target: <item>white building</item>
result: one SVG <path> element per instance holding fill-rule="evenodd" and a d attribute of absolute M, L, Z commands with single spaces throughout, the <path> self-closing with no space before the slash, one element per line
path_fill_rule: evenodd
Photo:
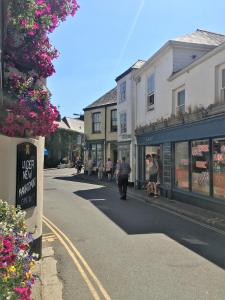
<path fill-rule="evenodd" d="M 225 91 L 225 36 L 201 30 L 168 42 L 157 52 L 136 72 L 135 77 L 137 84 L 136 97 L 137 125 L 136 132 L 138 152 L 137 150 L 138 171 L 137 176 L 140 182 L 147 180 L 145 155 L 154 148 L 158 150 L 160 157 L 160 171 L 161 191 L 163 195 L 195 203 L 212 209 L 225 211 Z"/>
<path fill-rule="evenodd" d="M 122 157 L 125 157 L 127 162 L 129 162 L 131 166 L 131 172 L 129 180 L 131 182 L 135 182 L 135 160 L 136 156 L 135 151 L 135 135 L 134 137 L 135 124 L 134 119 L 135 121 L 135 86 L 136 84 L 133 77 L 136 70 L 140 68 L 146 61 L 138 60 L 137 62 L 124 72 L 115 79 L 117 83 L 117 109 L 118 131 L 118 139 L 117 137 L 118 145 L 118 159 L 122 160 Z"/>

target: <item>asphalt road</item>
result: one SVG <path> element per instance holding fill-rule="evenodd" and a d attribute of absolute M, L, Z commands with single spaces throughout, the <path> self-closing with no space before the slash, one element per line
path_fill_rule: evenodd
<path fill-rule="evenodd" d="M 61 229 L 69 238 L 87 262 L 112 299 L 119 300 L 147 300 L 151 299 L 158 300 L 170 299 L 175 300 L 191 299 L 202 300 L 225 300 L 225 235 L 168 212 L 144 203 L 136 199 L 120 200 L 117 190 L 86 182 L 73 175 L 74 169 L 45 170 L 44 205 L 44 215 Z M 57 267 L 64 285 L 63 294 L 63 300 L 88 300 L 93 298 L 80 274 L 60 241 L 56 239 L 50 243 L 54 248 L 58 262 Z M 44 233 L 50 233 L 49 229 L 44 226 Z"/>

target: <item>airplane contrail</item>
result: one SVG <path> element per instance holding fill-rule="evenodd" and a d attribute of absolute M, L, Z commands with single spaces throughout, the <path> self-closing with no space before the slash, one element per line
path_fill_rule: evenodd
<path fill-rule="evenodd" d="M 121 50 L 120 54 L 115 67 L 115 72 L 119 65 L 126 50 L 128 44 L 134 31 L 136 26 L 141 13 L 145 3 L 145 0 L 142 0 L 136 14 L 133 22 L 127 36 L 123 46 Z"/>

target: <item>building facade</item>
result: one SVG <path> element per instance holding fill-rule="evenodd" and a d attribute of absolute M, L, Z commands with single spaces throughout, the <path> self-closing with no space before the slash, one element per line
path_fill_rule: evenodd
<path fill-rule="evenodd" d="M 134 75 L 136 70 L 140 68 L 146 61 L 138 60 L 137 62 L 124 72 L 116 78 L 117 86 L 117 108 L 118 130 L 117 138 L 118 144 L 118 159 L 122 160 L 122 157 L 125 157 L 127 162 L 129 162 L 131 167 L 131 171 L 129 181 L 133 183 L 137 179 L 135 178 L 136 170 L 136 158 L 135 135 L 134 133 L 136 120 L 135 99 L 135 87 L 136 83 L 134 79 Z"/>
<path fill-rule="evenodd" d="M 81 157 L 83 160 L 84 132 L 84 121 L 76 118 L 71 118 L 65 117 L 58 123 L 58 127 L 56 131 L 50 136 L 45 138 L 45 149 L 47 150 L 47 154 L 45 157 L 45 167 L 55 167 L 62 163 L 73 165 L 74 162 L 77 157 Z"/>
<path fill-rule="evenodd" d="M 195 33 L 170 41 L 159 50 L 135 75 L 138 82 L 136 103 L 137 115 L 137 124 L 136 133 L 138 150 L 137 155 L 138 166 L 137 175 L 140 185 L 148 178 L 147 169 L 146 154 L 153 152 L 159 156 L 161 193 L 166 196 L 194 203 L 198 205 L 220 211 L 225 211 L 225 128 L 225 99 L 224 95 L 225 79 L 225 36 L 200 30 Z"/>
<path fill-rule="evenodd" d="M 106 161 L 109 157 L 116 165 L 117 157 L 117 92 L 116 88 L 114 88 L 108 92 L 101 97 L 90 105 L 84 109 L 84 122 L 85 144 L 85 158 L 86 162 L 90 157 L 94 163 L 95 168 L 100 158 L 106 165 Z"/>

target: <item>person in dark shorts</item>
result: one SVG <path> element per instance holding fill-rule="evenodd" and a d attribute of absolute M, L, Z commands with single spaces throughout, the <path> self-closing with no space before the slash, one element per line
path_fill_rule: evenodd
<path fill-rule="evenodd" d="M 153 154 L 148 154 L 145 158 L 149 160 L 149 182 L 153 184 L 154 192 L 154 197 L 157 197 L 157 186 L 158 176 L 158 172 L 159 168 L 157 159 L 156 158 Z"/>
<path fill-rule="evenodd" d="M 128 177 L 131 171 L 130 164 L 125 162 L 125 156 L 124 158 L 123 156 L 122 161 L 118 167 L 118 186 L 120 195 L 120 199 L 122 200 L 126 200 L 127 187 L 128 183 Z"/>

